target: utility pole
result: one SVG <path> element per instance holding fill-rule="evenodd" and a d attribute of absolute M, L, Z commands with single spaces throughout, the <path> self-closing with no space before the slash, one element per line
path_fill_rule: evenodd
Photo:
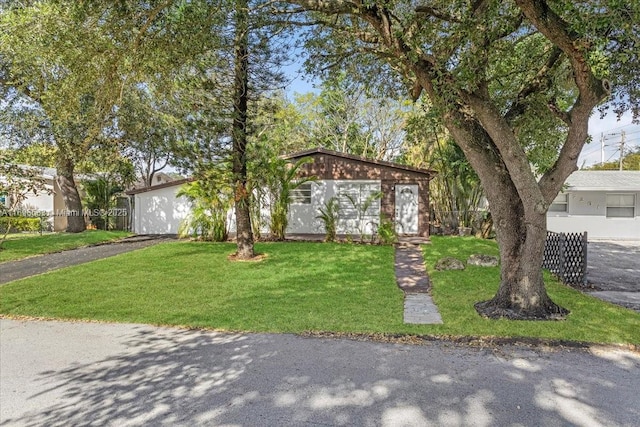
<path fill-rule="evenodd" d="M 604 149 L 604 143 L 605 139 L 604 134 L 605 133 L 601 132 L 601 136 L 600 140 L 601 146 L 601 160 L 600 165 L 602 166 L 604 163 L 605 152 Z"/>
<path fill-rule="evenodd" d="M 625 131 L 621 131 L 621 135 L 620 152 L 619 167 L 619 171 L 622 171 L 623 169 L 624 148 L 625 142 Z"/>

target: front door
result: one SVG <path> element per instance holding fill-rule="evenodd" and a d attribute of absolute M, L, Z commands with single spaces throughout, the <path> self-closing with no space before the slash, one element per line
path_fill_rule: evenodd
<path fill-rule="evenodd" d="M 395 185 L 395 211 L 396 231 L 400 234 L 418 234 L 418 185 L 413 184 L 409 185 Z"/>

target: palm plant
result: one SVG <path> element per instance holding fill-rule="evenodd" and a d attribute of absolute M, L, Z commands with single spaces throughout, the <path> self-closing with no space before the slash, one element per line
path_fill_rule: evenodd
<path fill-rule="evenodd" d="M 325 202 L 321 208 L 319 208 L 319 214 L 315 217 L 323 222 L 325 230 L 325 242 L 332 242 L 336 240 L 337 225 L 339 218 L 340 205 L 338 200 L 336 197 L 332 197 L 327 201 Z"/>
<path fill-rule="evenodd" d="M 298 170 L 305 164 L 312 162 L 311 158 L 304 158 L 299 160 L 292 165 L 279 158 L 271 162 L 269 174 L 267 181 L 271 198 L 270 211 L 271 220 L 270 223 L 270 231 L 274 238 L 278 240 L 284 240 L 286 230 L 288 223 L 288 218 L 289 206 L 291 202 L 291 193 L 300 186 L 305 183 L 316 180 L 312 177 L 298 179 Z"/>
<path fill-rule="evenodd" d="M 360 241 L 364 241 L 364 237 L 367 223 L 363 223 L 367 212 L 376 201 L 381 199 L 383 195 L 381 191 L 376 191 L 367 195 L 364 201 L 360 204 L 359 198 L 347 193 L 342 193 L 342 196 L 346 197 L 349 202 L 352 206 L 356 212 L 357 216 L 357 230 L 360 236 Z"/>
<path fill-rule="evenodd" d="M 179 228 L 179 233 L 181 237 L 188 237 L 199 238 L 206 241 L 226 241 L 228 237 L 227 214 L 232 205 L 233 199 L 222 189 L 214 187 L 210 188 L 200 181 L 196 181 L 185 185 L 178 191 L 177 196 L 184 196 L 192 202 L 192 208 L 190 214 L 184 219 Z"/>
<path fill-rule="evenodd" d="M 116 207 L 117 199 L 117 195 L 121 193 L 124 189 L 105 177 L 99 177 L 92 180 L 83 181 L 82 186 L 85 193 L 84 201 L 85 207 L 89 210 L 92 223 L 99 229 L 107 230 L 112 228 L 114 217 L 109 214 L 112 208 Z"/>

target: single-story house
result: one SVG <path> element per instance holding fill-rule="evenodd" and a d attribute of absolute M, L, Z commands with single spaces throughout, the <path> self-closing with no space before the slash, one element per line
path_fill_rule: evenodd
<path fill-rule="evenodd" d="M 340 211 L 337 230 L 338 234 L 371 234 L 379 224 L 381 215 L 395 222 L 396 229 L 399 234 L 427 238 L 429 234 L 429 182 L 436 172 L 383 161 L 377 161 L 321 148 L 317 148 L 285 156 L 291 163 L 303 158 L 311 158 L 310 163 L 303 164 L 298 172 L 300 178 L 314 178 L 314 180 L 303 183 L 292 192 L 287 233 L 292 234 L 325 234 L 323 222 L 317 218 L 320 208 L 334 196 L 339 201 Z M 189 213 L 191 206 L 186 198 L 176 196 L 181 186 L 189 180 L 182 180 L 128 192 L 133 198 L 133 231 L 139 234 L 177 234 L 180 223 Z M 228 215 L 231 232 L 235 231 L 233 212 Z M 268 215 L 268 207 L 262 207 L 263 216 Z M 374 197 L 379 192 L 382 197 Z M 364 210 L 365 204 L 370 205 Z"/>
<path fill-rule="evenodd" d="M 298 188 L 290 206 L 289 233 L 318 234 L 325 233 L 322 224 L 316 217 L 320 208 L 332 197 L 336 197 L 341 207 L 337 230 L 338 234 L 355 234 L 361 231 L 369 235 L 379 223 L 381 214 L 394 222 L 398 233 L 404 235 L 428 237 L 430 213 L 429 182 L 435 175 L 434 171 L 416 168 L 385 161 L 377 161 L 321 148 L 316 148 L 285 156 L 286 160 L 297 161 L 303 158 L 311 158 L 312 162 L 302 165 L 299 171 L 300 178 L 310 178 L 315 177 L 315 181 L 306 183 Z M 381 198 L 374 200 L 370 207 L 363 212 L 359 212 L 358 206 L 362 206 L 375 193 L 381 193 Z"/>
<path fill-rule="evenodd" d="M 39 177 L 43 180 L 46 191 L 42 191 L 37 194 L 29 193 L 19 208 L 19 214 L 28 217 L 36 217 L 44 215 L 49 223 L 48 227 L 55 231 L 61 231 L 65 229 L 67 225 L 67 217 L 61 214 L 65 211 L 64 201 L 56 179 L 57 173 L 56 168 L 42 167 L 35 167 L 24 165 L 25 168 L 33 168 L 38 169 Z M 9 207 L 10 202 L 10 195 L 1 194 L 0 197 L 0 202 Z"/>
<path fill-rule="evenodd" d="M 575 171 L 566 181 L 564 190 L 558 195 L 550 207 L 547 217 L 547 227 L 549 231 L 573 233 L 587 231 L 589 239 L 603 239 L 640 240 L 640 171 Z"/>

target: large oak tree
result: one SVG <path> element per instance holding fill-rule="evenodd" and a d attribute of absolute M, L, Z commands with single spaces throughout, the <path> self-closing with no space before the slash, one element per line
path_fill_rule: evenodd
<path fill-rule="evenodd" d="M 520 319 L 545 319 L 562 317 L 568 311 L 552 302 L 545 289 L 541 267 L 546 231 L 546 212 L 565 180 L 577 167 L 578 156 L 588 137 L 588 120 L 594 109 L 611 95 L 611 81 L 615 90 L 628 91 L 617 107 L 638 105 L 638 79 L 631 71 L 632 64 L 638 65 L 638 27 L 640 6 L 618 1 L 585 1 L 581 2 L 534 0 L 494 1 L 488 0 L 450 1 L 297 0 L 288 2 L 285 12 L 306 17 L 305 24 L 317 24 L 309 40 L 313 61 L 322 68 L 333 65 L 349 66 L 355 78 L 365 76 L 370 81 L 386 83 L 391 76 L 401 76 L 414 98 L 426 96 L 482 181 L 494 220 L 501 257 L 501 284 L 493 299 L 476 304 L 476 309 L 484 316 Z M 545 143 L 553 158 L 542 167 L 533 167 L 529 148 Z M 545 135 L 556 135 L 560 128 L 565 138 L 560 141 L 546 140 Z"/>

